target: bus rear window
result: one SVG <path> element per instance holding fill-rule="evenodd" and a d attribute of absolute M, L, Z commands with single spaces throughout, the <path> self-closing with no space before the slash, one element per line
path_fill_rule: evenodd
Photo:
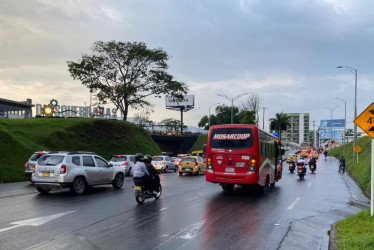
<path fill-rule="evenodd" d="M 248 148 L 252 147 L 254 139 L 253 138 L 253 133 L 251 128 L 220 128 L 212 130 L 210 141 L 210 146 L 213 148 L 237 149 Z"/>

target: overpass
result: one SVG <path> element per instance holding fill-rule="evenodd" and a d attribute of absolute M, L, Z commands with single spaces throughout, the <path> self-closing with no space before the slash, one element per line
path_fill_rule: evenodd
<path fill-rule="evenodd" d="M 187 152 L 193 145 L 196 141 L 198 137 L 197 135 L 181 136 L 177 136 L 157 135 L 151 135 L 153 140 L 157 143 L 160 148 L 162 152 L 171 152 L 173 156 L 182 153 L 187 153 Z"/>

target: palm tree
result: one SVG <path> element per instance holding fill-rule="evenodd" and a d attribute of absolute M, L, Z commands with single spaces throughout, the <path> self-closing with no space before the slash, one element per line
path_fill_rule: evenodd
<path fill-rule="evenodd" d="M 268 120 L 271 122 L 271 129 L 277 131 L 279 135 L 280 140 L 281 138 L 281 131 L 283 130 L 287 130 L 287 127 L 290 126 L 289 117 L 286 113 L 280 112 L 282 113 L 276 113 L 275 118 L 272 118 Z"/>

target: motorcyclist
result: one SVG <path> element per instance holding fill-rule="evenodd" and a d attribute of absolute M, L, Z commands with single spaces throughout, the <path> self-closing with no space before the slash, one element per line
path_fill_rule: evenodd
<path fill-rule="evenodd" d="M 153 190 L 153 193 L 156 194 L 159 192 L 160 179 L 158 175 L 161 173 L 160 171 L 156 170 L 152 164 L 151 165 L 152 157 L 151 155 L 145 155 L 144 158 L 144 162 L 147 169 L 151 178 L 151 182 L 150 184 Z"/>
<path fill-rule="evenodd" d="M 326 149 L 323 153 L 325 157 L 326 158 L 327 158 L 328 152 Z"/>
<path fill-rule="evenodd" d="M 316 165 L 316 158 L 314 156 L 310 159 L 309 164 L 309 166 L 314 165 L 316 170 L 317 163 Z"/>
<path fill-rule="evenodd" d="M 342 155 L 339 160 L 340 162 L 339 168 L 338 171 L 339 172 L 341 168 L 341 166 L 344 166 L 345 168 L 345 159 Z"/>
<path fill-rule="evenodd" d="M 132 170 L 133 168 L 133 180 L 135 181 L 139 180 L 143 180 L 146 189 L 149 189 L 150 177 L 149 173 L 145 164 L 143 161 L 144 161 L 143 155 L 141 153 L 137 153 L 135 156 L 135 160 Z"/>
<path fill-rule="evenodd" d="M 304 159 L 299 159 L 297 162 L 297 166 L 302 166 L 303 168 L 303 172 L 305 175 L 306 171 L 306 168 L 305 163 L 306 163 Z"/>

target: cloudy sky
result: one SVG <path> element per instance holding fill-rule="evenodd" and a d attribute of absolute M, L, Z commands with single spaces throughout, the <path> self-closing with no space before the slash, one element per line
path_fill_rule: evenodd
<path fill-rule="evenodd" d="M 330 119 L 333 107 L 333 119 L 344 119 L 344 102 L 335 98 L 343 98 L 347 104 L 347 127 L 352 129 L 354 114 L 354 73 L 344 69 L 337 69 L 338 64 L 349 66 L 358 71 L 357 92 L 357 110 L 358 116 L 374 99 L 374 69 L 373 65 L 374 25 L 374 6 L 370 0 L 268 0 L 120 0 L 0 0 L 0 98 L 23 101 L 30 97 L 34 103 L 47 104 L 52 99 L 57 99 L 59 104 L 84 106 L 89 105 L 90 97 L 88 89 L 70 77 L 65 61 L 75 61 L 81 58 L 82 53 L 89 53 L 93 43 L 99 40 L 104 41 L 145 42 L 149 48 L 163 48 L 170 56 L 168 72 L 177 80 L 185 82 L 190 88 L 189 94 L 195 95 L 195 109 L 184 114 L 184 122 L 195 127 L 202 117 L 208 114 L 209 106 L 217 102 L 231 106 L 229 101 L 215 94 L 223 94 L 232 98 L 246 92 L 258 94 L 262 100 L 260 106 L 265 108 L 265 122 L 279 112 L 292 113 L 310 113 L 311 120 L 317 121 Z M 149 117 L 156 122 L 166 118 L 180 119 L 180 112 L 166 110 L 164 99 L 154 98 L 155 112 Z M 246 100 L 245 96 L 235 101 L 236 106 Z M 129 117 L 140 112 L 131 109 Z M 262 109 L 260 113 L 262 127 Z"/>

